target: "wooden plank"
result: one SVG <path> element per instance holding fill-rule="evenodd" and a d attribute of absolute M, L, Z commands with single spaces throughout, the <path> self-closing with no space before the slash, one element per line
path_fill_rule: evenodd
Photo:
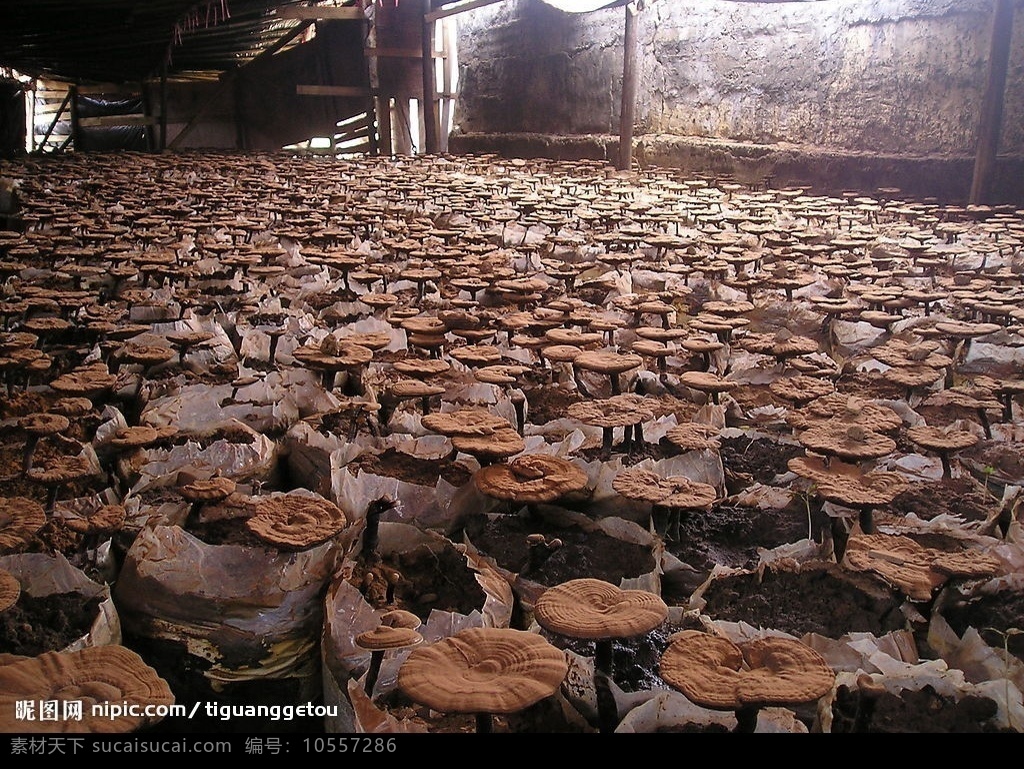
<path fill-rule="evenodd" d="M 368 57 L 391 58 L 421 59 L 423 55 L 422 50 L 413 48 L 379 47 L 366 46 L 365 52 Z M 434 52 L 434 57 L 439 58 L 443 55 L 438 52 Z"/>
<path fill-rule="evenodd" d="M 141 90 L 141 84 L 111 84 L 86 84 L 77 86 L 77 90 L 79 94 L 92 95 L 101 94 L 123 96 L 129 97 L 138 96 Z"/>
<path fill-rule="evenodd" d="M 71 102 L 72 96 L 72 92 L 69 90 L 65 96 L 58 111 L 56 112 L 52 121 L 39 144 L 45 144 L 59 121 L 61 115 Z"/>
<path fill-rule="evenodd" d="M 342 20 L 363 21 L 366 17 L 362 9 L 358 7 L 302 7 L 286 6 L 277 8 L 275 12 L 277 18 L 286 19 L 297 19 L 305 21 L 330 20 Z"/>
<path fill-rule="evenodd" d="M 420 103 L 420 110 L 424 128 L 424 141 L 426 154 L 435 154 L 439 153 L 439 129 L 437 117 L 437 107 L 435 103 L 436 91 L 436 79 L 433 55 L 435 48 L 435 22 L 430 18 L 432 5 L 431 0 L 423 0 L 424 18 L 422 29 L 422 48 L 423 52 L 422 63 L 423 94 Z"/>
<path fill-rule="evenodd" d="M 997 0 L 993 14 L 993 23 L 986 88 L 981 109 L 976 156 L 969 203 L 982 205 L 990 195 L 1002 125 L 1004 101 L 1013 27 L 1014 8 L 1012 0 Z"/>
<path fill-rule="evenodd" d="M 373 95 L 371 89 L 363 87 L 350 86 L 306 85 L 300 84 L 296 86 L 296 94 L 306 96 L 352 97 L 368 97 Z"/>
<path fill-rule="evenodd" d="M 390 98 L 377 96 L 375 100 L 376 102 L 376 113 L 379 138 L 379 153 L 389 157 L 394 154 L 391 127 L 391 119 Z"/>
<path fill-rule="evenodd" d="M 83 117 L 78 119 L 78 126 L 84 128 L 104 127 L 139 126 L 148 126 L 157 124 L 154 117 L 141 114 L 133 114 L 131 115 L 111 115 L 95 117 Z"/>
<path fill-rule="evenodd" d="M 426 21 L 431 22 L 435 21 L 464 12 L 491 5 L 505 0 L 467 0 L 469 1 L 448 5 L 436 11 L 428 12 L 425 17 Z"/>
<path fill-rule="evenodd" d="M 619 170 L 628 170 L 632 167 L 633 153 L 633 141 L 638 82 L 637 45 L 637 18 L 641 9 L 637 2 L 631 2 L 625 6 L 624 61 L 624 68 L 620 116 L 620 133 L 618 166 Z"/>

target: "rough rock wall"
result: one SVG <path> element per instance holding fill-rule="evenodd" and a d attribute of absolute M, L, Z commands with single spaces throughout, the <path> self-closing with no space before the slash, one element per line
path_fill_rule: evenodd
<path fill-rule="evenodd" d="M 751 3 L 722 0 L 648 0 L 639 22 L 640 78 L 637 133 L 688 136 L 766 144 L 789 143 L 827 150 L 921 156 L 970 156 L 974 153 L 979 111 L 985 87 L 994 0 L 822 0 L 814 2 Z M 460 15 L 461 94 L 456 122 L 463 133 L 617 133 L 622 69 L 623 8 L 614 8 L 581 15 L 562 14 L 537 0 L 510 0 Z M 1024 156 L 1024 5 L 1018 0 L 1005 105 L 1001 152 Z"/>

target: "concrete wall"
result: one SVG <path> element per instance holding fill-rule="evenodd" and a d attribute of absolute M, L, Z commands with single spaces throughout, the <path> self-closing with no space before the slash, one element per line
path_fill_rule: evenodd
<path fill-rule="evenodd" d="M 994 0 L 821 0 L 813 2 L 750 3 L 721 0 L 649 0 L 639 18 L 640 84 L 636 119 L 640 158 L 661 164 L 717 164 L 707 153 L 734 152 L 763 160 L 756 172 L 779 170 L 773 153 L 783 152 L 792 168 L 794 153 L 859 167 L 860 178 L 895 187 L 909 157 L 949 166 L 932 175 L 958 174 L 949 195 L 963 194 L 965 167 L 968 187 L 985 84 Z M 484 139 L 501 134 L 554 134 L 577 138 L 553 140 L 519 136 L 513 139 L 567 153 L 566 143 L 578 145 L 581 154 L 614 156 L 614 141 L 587 134 L 618 134 L 624 9 L 617 8 L 567 16 L 537 0 L 509 0 L 460 15 L 461 94 L 452 149 L 501 149 L 500 141 Z M 1021 159 L 1024 155 L 1024 3 L 1018 0 L 1005 100 L 999 188 L 1001 197 L 1020 193 Z M 889 170 L 870 171 L 867 156 L 884 156 Z"/>

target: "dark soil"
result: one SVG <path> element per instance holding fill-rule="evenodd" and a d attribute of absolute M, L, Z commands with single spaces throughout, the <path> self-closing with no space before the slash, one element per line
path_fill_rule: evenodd
<path fill-rule="evenodd" d="M 828 518 L 816 507 L 811 507 L 810 520 L 807 507 L 798 498 L 787 507 L 779 510 L 719 504 L 706 513 L 693 513 L 680 517 L 677 530 L 670 529 L 665 549 L 695 571 L 676 574 L 662 586 L 667 601 L 683 603 L 710 574 L 716 564 L 733 568 L 753 569 L 759 561 L 759 548 L 769 549 L 808 538 L 821 542 L 822 530 L 828 526 Z"/>
<path fill-rule="evenodd" d="M 98 616 L 101 598 L 86 600 L 79 594 L 62 593 L 39 597 L 22 594 L 16 604 L 0 614 L 0 653 L 30 656 L 35 656 L 45 652 L 62 650 L 88 633 Z"/>
<path fill-rule="evenodd" d="M 413 484 L 434 487 L 441 477 L 452 486 L 461 487 L 470 481 L 472 473 L 465 465 L 447 458 L 439 460 L 418 458 L 390 448 L 380 454 L 364 453 L 345 466 L 356 476 L 362 471 L 385 477 L 391 477 Z"/>
<path fill-rule="evenodd" d="M 951 592 L 942 603 L 939 610 L 954 631 L 961 637 L 970 626 L 976 628 L 988 645 L 998 649 L 1004 648 L 1004 641 L 1009 652 L 1024 661 L 1024 590 L 1004 590 L 999 592 L 971 597 Z"/>
<path fill-rule="evenodd" d="M 832 733 L 987 733 L 1003 731 L 991 725 L 991 719 L 996 715 L 998 706 L 995 701 L 984 697 L 966 696 L 958 701 L 940 695 L 929 685 L 918 691 L 904 690 L 898 695 L 886 692 L 875 700 L 870 700 L 861 693 L 840 686 L 833 707 Z"/>
<path fill-rule="evenodd" d="M 943 514 L 958 516 L 970 521 L 984 521 L 990 517 L 998 515 L 1000 501 L 972 479 L 966 476 L 958 478 L 935 480 L 916 483 L 909 489 L 898 496 L 889 507 L 887 512 L 905 515 L 911 513 L 924 520 L 930 520 Z"/>
<path fill-rule="evenodd" d="M 864 575 L 850 574 L 834 564 L 806 565 L 799 571 L 766 569 L 760 582 L 757 573 L 746 573 L 714 579 L 702 597 L 708 602 L 702 612 L 716 620 L 748 623 L 752 626 L 783 631 L 799 637 L 807 633 L 815 633 L 831 638 L 838 638 L 850 632 L 867 632 L 880 636 L 905 627 L 905 618 L 899 610 L 900 600 L 896 594 Z"/>
<path fill-rule="evenodd" d="M 568 406 L 584 399 L 579 393 L 569 391 L 553 385 L 547 385 L 542 387 L 535 387 L 524 390 L 527 400 L 527 421 L 532 424 L 539 425 L 565 417 Z"/>
<path fill-rule="evenodd" d="M 491 516 L 480 515 L 469 519 L 464 526 L 465 537 L 481 552 L 491 557 L 501 567 L 543 585 L 552 586 L 577 578 L 590 577 L 617 584 L 626 578 L 634 578 L 653 571 L 656 565 L 654 557 L 649 548 L 620 540 L 598 531 L 586 532 L 578 528 L 559 527 L 541 519 L 534 520 L 521 515 Z M 534 533 L 544 534 L 548 541 L 556 538 L 561 540 L 563 546 L 550 552 L 543 562 L 531 569 L 529 565 L 529 550 L 526 540 L 527 536 Z"/>
<path fill-rule="evenodd" d="M 727 471 L 735 475 L 744 474 L 752 476 L 755 481 L 769 485 L 777 475 L 788 472 L 787 462 L 791 458 L 804 455 L 805 451 L 802 446 L 782 443 L 763 438 L 750 439 L 743 436 L 721 440 L 721 454 L 723 465 Z"/>
<path fill-rule="evenodd" d="M 357 562 L 348 580 L 362 592 L 365 599 L 376 609 L 401 608 L 416 614 L 425 622 L 433 609 L 463 614 L 469 614 L 482 608 L 487 596 L 475 578 L 476 572 L 469 567 L 464 557 L 455 548 L 444 548 L 435 553 L 423 546 L 410 551 L 385 557 L 381 563 Z M 398 575 L 397 579 L 389 581 L 388 576 L 396 571 Z M 393 583 L 389 592 L 388 582 Z"/>

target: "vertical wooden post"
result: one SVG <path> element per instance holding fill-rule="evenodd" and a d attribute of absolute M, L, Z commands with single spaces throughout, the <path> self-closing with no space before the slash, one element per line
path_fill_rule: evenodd
<path fill-rule="evenodd" d="M 159 102 L 160 117 L 159 128 L 159 151 L 163 152 L 167 146 L 167 127 L 168 123 L 167 112 L 167 66 L 165 62 L 161 69 L 160 81 Z"/>
<path fill-rule="evenodd" d="M 378 126 L 380 154 L 390 157 L 394 154 L 391 125 L 392 118 L 389 97 L 379 94 L 376 98 L 376 110 Z"/>
<path fill-rule="evenodd" d="M 71 131 L 68 137 L 59 149 L 63 150 L 69 143 L 73 142 L 77 151 L 81 148 L 81 143 L 79 139 L 80 129 L 79 121 L 78 96 L 78 89 L 76 85 L 72 85 L 69 89 L 71 124 Z"/>
<path fill-rule="evenodd" d="M 637 54 L 637 17 L 642 8 L 642 0 L 636 0 L 625 5 L 624 58 L 623 81 L 621 100 L 619 154 L 617 167 L 621 170 L 628 170 L 632 167 L 633 151 L 633 137 L 638 79 Z"/>
<path fill-rule="evenodd" d="M 423 72 L 423 97 L 421 101 L 420 110 L 424 125 L 424 135 L 425 152 L 435 155 L 439 150 L 436 98 L 436 80 L 433 54 L 435 38 L 434 32 L 435 22 L 430 19 L 432 8 L 432 0 L 423 0 L 422 62 Z"/>
<path fill-rule="evenodd" d="M 974 170 L 969 202 L 974 205 L 985 202 L 990 196 L 1001 129 L 1005 88 L 1013 27 L 1013 0 L 996 0 L 993 16 L 993 22 L 986 89 L 982 105 Z"/>

